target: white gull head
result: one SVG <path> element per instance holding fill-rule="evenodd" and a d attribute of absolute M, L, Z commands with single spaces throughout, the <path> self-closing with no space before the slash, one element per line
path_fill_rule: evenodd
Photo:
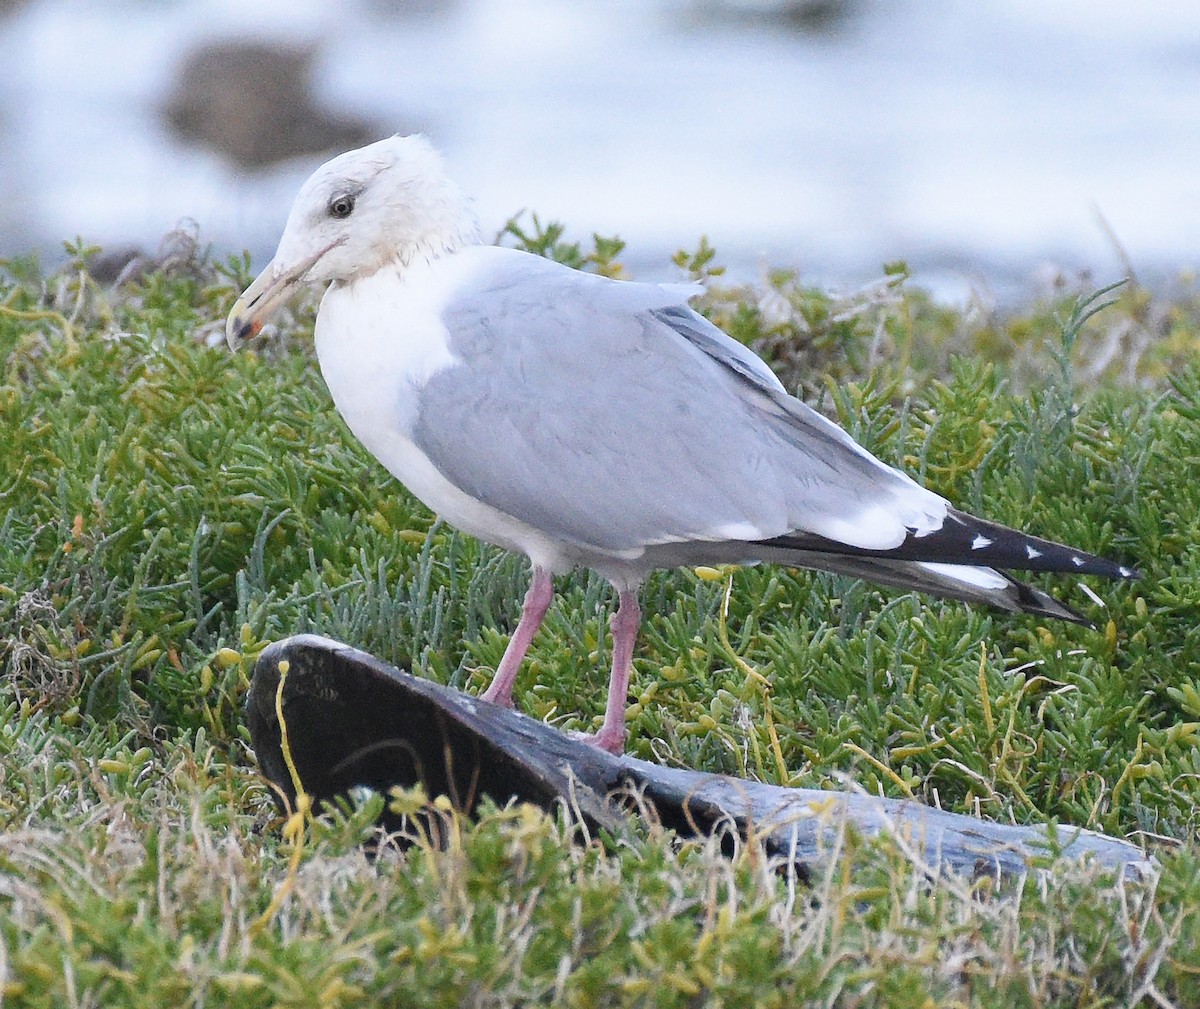
<path fill-rule="evenodd" d="M 269 315 L 304 284 L 343 284 L 370 276 L 386 266 L 402 270 L 412 262 L 429 260 L 479 242 L 479 228 L 468 198 L 447 176 L 441 156 L 422 136 L 394 136 L 334 158 L 318 168 L 303 185 L 294 202 L 274 258 L 234 305 L 227 323 L 227 339 L 232 348 L 259 331 Z"/>

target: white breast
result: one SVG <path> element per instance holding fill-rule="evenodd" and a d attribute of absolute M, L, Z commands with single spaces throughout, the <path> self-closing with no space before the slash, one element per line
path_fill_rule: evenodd
<path fill-rule="evenodd" d="M 316 324 L 316 348 L 321 370 L 338 410 L 353 433 L 374 456 L 423 503 L 455 527 L 494 544 L 529 555 L 535 563 L 555 571 L 568 570 L 573 564 L 562 548 L 531 527 L 471 497 L 449 482 L 410 438 L 421 388 L 435 373 L 458 363 L 449 347 L 449 335 L 441 320 L 442 308 L 460 285 L 467 284 L 481 265 L 481 257 L 452 255 L 411 266 L 403 273 L 388 268 L 348 285 L 330 287 L 322 301 Z"/>

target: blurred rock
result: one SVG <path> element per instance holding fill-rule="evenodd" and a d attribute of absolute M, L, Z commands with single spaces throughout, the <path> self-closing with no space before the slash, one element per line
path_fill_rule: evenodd
<path fill-rule="evenodd" d="M 737 21 L 768 26 L 775 25 L 803 34 L 815 36 L 834 35 L 842 31 L 854 21 L 859 13 L 860 0 L 692 0 L 691 9 L 694 16 L 706 23 Z"/>
<path fill-rule="evenodd" d="M 114 285 L 132 278 L 138 279 L 152 268 L 151 257 L 141 247 L 130 245 L 123 245 L 113 248 L 105 249 L 90 259 L 86 264 L 88 275 L 100 285 Z"/>
<path fill-rule="evenodd" d="M 297 156 L 350 149 L 377 139 L 377 131 L 361 119 L 320 109 L 313 99 L 311 79 L 316 48 L 278 44 L 225 41 L 206 44 L 190 52 L 179 68 L 172 93 L 162 111 L 167 123 L 181 138 L 215 151 L 245 170 L 260 170 Z"/>
<path fill-rule="evenodd" d="M 199 279 L 211 272 L 207 249 L 200 245 L 198 224 L 191 220 L 183 220 L 162 238 L 156 251 L 152 253 L 137 245 L 121 245 L 102 250 L 86 262 L 87 274 L 99 284 L 116 288 L 141 282 L 148 273 L 160 272 L 175 276 L 191 276 Z"/>
<path fill-rule="evenodd" d="M 408 20 L 406 21 L 445 19 L 449 16 L 456 14 L 462 5 L 461 0 L 367 0 L 366 4 L 371 10 L 373 16 L 391 21 Z"/>

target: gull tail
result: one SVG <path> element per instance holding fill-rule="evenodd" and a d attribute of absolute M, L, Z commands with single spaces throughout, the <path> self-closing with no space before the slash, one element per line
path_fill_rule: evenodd
<path fill-rule="evenodd" d="M 1138 578 L 1138 571 L 1119 563 L 950 509 L 942 528 L 924 535 L 910 534 L 900 546 L 887 550 L 870 550 L 849 546 L 821 536 L 801 532 L 751 544 L 758 559 L 845 574 L 883 584 L 973 603 L 982 603 L 1009 612 L 1023 612 L 1092 626 L 1092 622 L 1073 608 L 1041 590 L 1011 577 L 1003 569 L 1099 575 L 1123 580 Z"/>
<path fill-rule="evenodd" d="M 874 583 L 979 605 L 986 605 L 1007 612 L 1032 614 L 1095 627 L 1094 622 L 1075 609 L 1046 592 L 995 569 L 975 566 L 940 564 L 915 561 L 897 561 L 881 558 L 825 554 L 803 551 L 792 553 L 785 557 L 773 552 L 762 559 L 861 578 Z"/>

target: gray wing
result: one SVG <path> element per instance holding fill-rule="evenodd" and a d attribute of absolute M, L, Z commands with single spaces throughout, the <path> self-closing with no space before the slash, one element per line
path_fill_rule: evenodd
<path fill-rule="evenodd" d="M 695 541 L 757 541 L 803 531 L 868 550 L 893 548 L 914 531 L 938 529 L 946 516 L 946 502 L 863 451 L 840 429 L 787 394 L 763 362 L 684 305 L 687 288 L 610 281 L 526 256 L 506 258 L 482 287 L 456 294 L 442 313 L 458 363 L 435 374 L 421 390 L 413 440 L 446 478 L 470 495 L 558 540 L 607 555 L 633 555 L 655 544 Z"/>

